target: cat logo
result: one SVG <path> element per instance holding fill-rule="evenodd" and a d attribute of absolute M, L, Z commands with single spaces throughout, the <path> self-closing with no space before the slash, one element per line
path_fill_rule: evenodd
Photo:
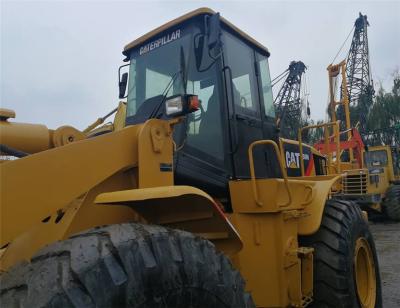
<path fill-rule="evenodd" d="M 287 168 L 291 168 L 295 169 L 300 168 L 300 153 L 296 152 L 294 152 L 286 151 L 285 155 L 286 159 L 286 164 Z M 309 155 L 306 153 L 303 154 L 303 159 L 305 160 L 309 160 Z"/>

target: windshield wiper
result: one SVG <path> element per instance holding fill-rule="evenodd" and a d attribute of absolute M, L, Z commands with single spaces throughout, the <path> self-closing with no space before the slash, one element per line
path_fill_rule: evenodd
<path fill-rule="evenodd" d="M 185 57 L 183 48 L 181 45 L 180 52 L 180 70 L 175 73 L 174 74 L 171 78 L 166 87 L 162 93 L 162 99 L 151 114 L 149 118 L 153 118 L 157 116 L 161 107 L 163 106 L 167 97 L 167 94 L 174 83 L 179 74 L 180 75 L 182 79 L 182 83 L 184 94 L 186 94 L 187 88 L 186 90 L 187 82 L 187 75 L 185 61 Z"/>
<path fill-rule="evenodd" d="M 166 99 L 166 96 L 168 92 L 172 86 L 177 77 L 180 72 L 180 70 L 179 70 L 172 76 L 169 82 L 164 90 L 161 95 L 162 97 L 162 99 L 159 104 L 155 107 L 153 111 L 150 115 L 149 118 L 154 118 L 158 113 L 160 109 L 164 103 Z"/>
<path fill-rule="evenodd" d="M 180 48 L 180 70 L 182 78 L 182 84 L 183 86 L 184 94 L 187 94 L 187 73 L 185 59 L 184 50 L 182 46 Z"/>

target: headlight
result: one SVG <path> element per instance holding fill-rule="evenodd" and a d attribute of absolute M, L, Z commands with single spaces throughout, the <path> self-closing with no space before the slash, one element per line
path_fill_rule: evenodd
<path fill-rule="evenodd" d="M 200 103 L 200 102 L 197 95 L 180 95 L 176 96 L 173 96 L 166 99 L 165 104 L 165 114 L 168 116 L 178 116 L 185 115 L 189 113 L 193 112 L 199 109 Z"/>
<path fill-rule="evenodd" d="M 174 97 L 167 99 L 165 104 L 166 108 L 166 115 L 171 116 L 169 115 L 181 114 L 183 110 L 183 105 L 182 96 L 178 96 Z"/>

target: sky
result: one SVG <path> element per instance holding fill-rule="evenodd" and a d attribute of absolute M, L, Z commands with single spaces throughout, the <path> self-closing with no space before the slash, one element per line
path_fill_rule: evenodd
<path fill-rule="evenodd" d="M 0 29 L 1 33 L 0 60 L 0 107 L 16 110 L 17 122 L 41 123 L 53 128 L 69 124 L 81 130 L 117 106 L 118 102 L 118 68 L 123 62 L 122 48 L 130 41 L 175 18 L 199 7 L 210 7 L 267 47 L 272 54 L 269 61 L 272 78 L 284 71 L 292 60 L 302 60 L 307 66 L 307 80 L 312 119 L 325 119 L 328 91 L 327 67 L 332 61 L 350 31 L 360 11 L 367 15 L 370 25 L 368 32 L 372 76 L 375 82 L 380 83 L 390 91 L 393 72 L 400 69 L 400 1 L 204 1 L 32 1 L 10 1 L 0 0 Z M 336 62 L 345 58 L 350 46 L 350 38 Z"/>

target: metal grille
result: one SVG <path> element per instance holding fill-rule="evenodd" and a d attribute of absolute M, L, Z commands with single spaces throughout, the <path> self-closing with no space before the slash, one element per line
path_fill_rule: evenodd
<path fill-rule="evenodd" d="M 367 170 L 356 170 L 352 172 L 347 172 L 343 178 L 343 193 L 346 194 L 355 195 L 366 194 L 367 190 L 367 184 L 368 174 Z"/>

